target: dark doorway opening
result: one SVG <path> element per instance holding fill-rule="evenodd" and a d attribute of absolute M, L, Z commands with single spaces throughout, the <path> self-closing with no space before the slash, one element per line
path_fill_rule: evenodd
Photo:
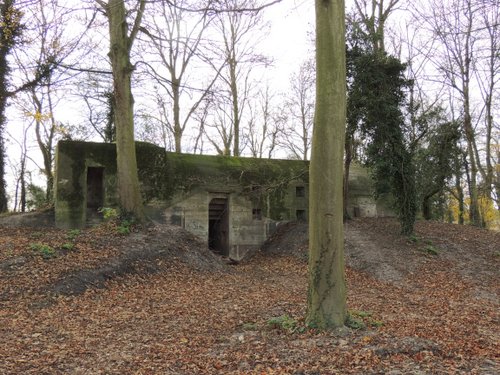
<path fill-rule="evenodd" d="M 303 222 L 307 221 L 307 217 L 306 212 L 305 210 L 296 210 L 296 217 L 297 221 L 299 221 Z"/>
<path fill-rule="evenodd" d="M 100 167 L 87 167 L 87 208 L 98 211 L 96 210 L 103 206 L 104 200 L 104 186 L 103 182 L 104 172 L 104 168 Z"/>
<path fill-rule="evenodd" d="M 229 221 L 228 202 L 227 198 L 213 198 L 209 204 L 209 235 L 208 242 L 209 248 L 215 252 L 225 256 L 229 256 Z"/>

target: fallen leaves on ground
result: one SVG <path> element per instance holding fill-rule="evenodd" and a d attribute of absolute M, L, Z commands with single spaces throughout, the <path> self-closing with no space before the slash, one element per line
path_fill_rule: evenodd
<path fill-rule="evenodd" d="M 50 286 L 76 270 L 94 268 L 115 260 L 131 246 L 160 246 L 159 241 L 147 240 L 148 235 L 134 245 L 129 237 L 118 236 L 109 228 L 98 227 L 79 232 L 71 241 L 75 247 L 63 252 L 62 245 L 68 242 L 68 231 L 0 228 L 0 374 L 332 374 L 499 374 L 498 254 L 500 237 L 498 233 L 437 223 L 418 223 L 415 242 L 399 236 L 395 220 L 373 220 L 363 219 L 349 224 L 372 239 L 375 246 L 385 249 L 380 263 L 401 261 L 412 264 L 399 282 L 371 272 L 372 268 L 347 267 L 348 305 L 354 317 L 363 321 L 365 329 L 322 332 L 303 329 L 306 303 L 307 266 L 303 258 L 287 253 L 287 249 L 260 254 L 238 265 L 224 266 L 207 257 L 205 264 L 213 263 L 213 271 L 191 261 L 203 252 L 190 237 L 184 243 L 171 232 L 167 233 L 181 250 L 190 253 L 191 257 L 170 255 L 156 259 L 154 270 L 137 268 L 133 273 L 110 278 L 103 288 L 89 288 L 79 295 L 58 295 L 51 292 Z M 36 241 L 58 250 L 56 256 L 44 258 L 29 246 Z M 431 242 L 440 252 L 432 256 L 421 250 Z M 275 317 L 286 317 L 289 326 L 268 323 Z M 164 240 L 163 247 L 175 245 Z"/>

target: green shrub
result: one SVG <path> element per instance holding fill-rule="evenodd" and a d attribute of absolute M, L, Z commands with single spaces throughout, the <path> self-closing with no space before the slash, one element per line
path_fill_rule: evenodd
<path fill-rule="evenodd" d="M 374 319 L 371 312 L 354 310 L 348 312 L 345 324 L 347 327 L 358 330 L 360 329 L 364 329 L 368 326 L 376 328 L 382 326 L 384 322 Z"/>
<path fill-rule="evenodd" d="M 117 229 L 118 233 L 122 235 L 126 235 L 130 234 L 131 230 L 131 225 L 132 227 L 133 222 L 128 220 L 122 220 L 117 227 Z"/>
<path fill-rule="evenodd" d="M 45 259 L 47 259 L 52 258 L 56 256 L 56 253 L 54 249 L 50 246 L 45 244 L 37 243 L 31 243 L 30 246 L 31 250 L 40 255 Z"/>
<path fill-rule="evenodd" d="M 69 231 L 68 230 L 67 236 L 68 240 L 73 241 L 75 240 L 77 236 L 81 233 L 79 229 L 73 229 Z"/>
<path fill-rule="evenodd" d="M 267 325 L 272 328 L 276 328 L 284 330 L 293 333 L 297 332 L 301 333 L 305 330 L 303 326 L 300 326 L 298 321 L 289 316 L 285 314 L 280 316 L 271 318 L 267 321 Z"/>
<path fill-rule="evenodd" d="M 101 213 L 102 213 L 104 219 L 106 220 L 117 219 L 119 216 L 119 210 L 115 208 L 106 207 L 102 207 L 97 210 Z"/>
<path fill-rule="evenodd" d="M 408 238 L 409 241 L 413 243 L 417 243 L 419 242 L 419 238 L 414 234 L 411 234 Z"/>
<path fill-rule="evenodd" d="M 358 318 L 353 315 L 349 313 L 346 318 L 345 325 L 350 328 L 353 329 L 357 330 L 364 329 L 366 328 L 366 324 L 364 322 L 361 318 Z"/>
<path fill-rule="evenodd" d="M 71 251 L 72 250 L 73 250 L 75 245 L 73 243 L 69 242 L 68 243 L 64 243 L 61 247 L 62 249 Z"/>

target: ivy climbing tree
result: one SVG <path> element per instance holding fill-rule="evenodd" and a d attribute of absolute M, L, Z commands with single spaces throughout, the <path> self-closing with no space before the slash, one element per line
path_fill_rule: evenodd
<path fill-rule="evenodd" d="M 410 145 L 405 142 L 404 131 L 404 120 L 402 110 L 405 104 L 405 96 L 404 89 L 409 83 L 404 76 L 405 66 L 397 58 L 390 56 L 383 52 L 370 49 L 364 50 L 358 48 L 351 56 L 352 81 L 349 88 L 348 122 L 347 133 L 349 137 L 357 130 L 361 133 L 365 143 L 365 163 L 372 168 L 376 191 L 378 195 L 390 193 L 394 196 L 394 205 L 400 221 L 402 234 L 412 234 L 416 215 L 417 203 L 415 184 L 415 174 L 412 151 Z"/>
<path fill-rule="evenodd" d="M 363 114 L 362 131 L 369 140 L 366 152 L 368 165 L 370 165 L 373 169 L 377 194 L 392 193 L 395 200 L 394 204 L 400 221 L 402 234 L 408 235 L 413 232 L 417 206 L 415 183 L 415 172 L 411 152 L 405 143 L 403 130 L 404 122 L 401 109 L 404 104 L 405 98 L 403 88 L 408 84 L 403 74 L 405 67 L 398 59 L 381 53 L 376 53 L 367 56 L 366 74 L 368 75 L 364 94 L 367 98 Z"/>
<path fill-rule="evenodd" d="M 10 70 L 7 58 L 12 48 L 13 48 L 21 34 L 22 29 L 21 18 L 22 14 L 15 6 L 15 0 L 5 0 L 0 5 L 0 212 L 7 212 L 7 200 L 5 174 L 5 156 L 4 129 L 6 120 L 5 116 L 5 112 L 7 104 L 7 99 L 13 94 L 8 91 L 8 79 Z"/>

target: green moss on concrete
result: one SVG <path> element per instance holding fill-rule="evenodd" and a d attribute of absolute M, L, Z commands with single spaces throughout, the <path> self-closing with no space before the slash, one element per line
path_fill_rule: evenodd
<path fill-rule="evenodd" d="M 272 219 L 281 219 L 288 216 L 288 212 L 285 202 L 285 197 L 288 191 L 290 183 L 297 180 L 308 183 L 308 163 L 303 161 L 277 160 L 235 157 L 202 155 L 195 155 L 167 153 L 168 163 L 172 167 L 173 174 L 169 180 L 172 185 L 170 191 L 181 191 L 188 192 L 195 188 L 208 185 L 227 186 L 231 184 L 237 184 L 243 193 L 265 212 L 269 213 Z M 271 207 L 266 207 L 269 201 Z"/>
<path fill-rule="evenodd" d="M 288 211 L 285 200 L 291 181 L 299 181 L 308 182 L 308 163 L 303 161 L 277 160 L 220 156 L 181 154 L 166 152 L 160 147 L 145 142 L 136 142 L 137 160 L 141 190 L 145 203 L 159 200 L 168 202 L 177 191 L 187 193 L 206 186 L 237 186 L 240 191 L 275 219 L 287 218 Z M 61 169 L 60 177 L 71 180 L 58 188 L 56 199 L 66 202 L 69 212 L 68 221 L 81 221 L 86 191 L 84 185 L 87 166 L 103 166 L 107 176 L 116 175 L 116 144 L 70 141 L 61 141 L 58 145 L 58 151 L 61 161 L 57 167 Z M 63 169 L 71 167 L 71 173 Z"/>

